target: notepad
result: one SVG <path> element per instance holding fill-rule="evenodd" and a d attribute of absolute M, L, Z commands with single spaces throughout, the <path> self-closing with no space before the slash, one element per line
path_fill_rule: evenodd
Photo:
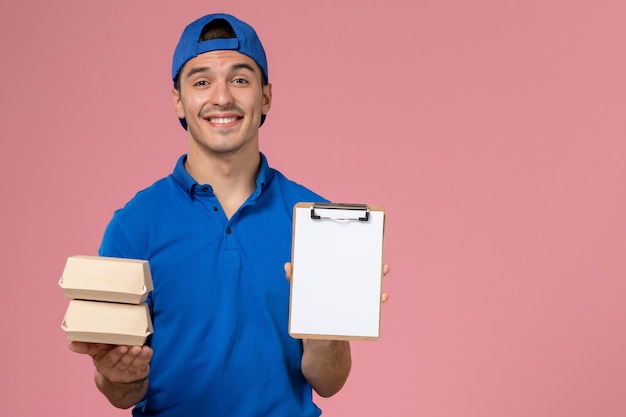
<path fill-rule="evenodd" d="M 294 208 L 292 259 L 293 269 L 291 283 L 289 329 L 290 336 L 298 338 L 348 340 L 352 339 L 371 340 L 379 339 L 380 334 L 383 252 L 385 213 L 382 207 L 359 204 L 299 203 Z"/>

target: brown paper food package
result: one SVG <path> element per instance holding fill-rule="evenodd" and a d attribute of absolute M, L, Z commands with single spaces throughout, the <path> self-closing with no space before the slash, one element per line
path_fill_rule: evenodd
<path fill-rule="evenodd" d="M 107 257 L 76 255 L 68 258 L 59 284 L 67 298 L 135 304 L 139 304 L 145 301 L 149 293 L 153 288 L 152 278 L 148 261 L 142 260 Z"/>
<path fill-rule="evenodd" d="M 76 341 L 122 345 L 143 345 L 148 337 L 153 331 L 149 310 L 145 303 L 137 304 L 129 304 L 102 302 L 98 301 L 71 300 L 61 326 L 70 341 Z"/>

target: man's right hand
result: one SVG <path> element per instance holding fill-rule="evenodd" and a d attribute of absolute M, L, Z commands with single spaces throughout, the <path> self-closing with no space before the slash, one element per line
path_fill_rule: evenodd
<path fill-rule="evenodd" d="M 103 344 L 80 342 L 72 341 L 69 346 L 70 350 L 77 353 L 89 355 L 93 360 L 96 369 L 95 378 L 97 387 L 108 399 L 113 405 L 119 408 L 128 408 L 140 402 L 147 392 L 150 367 L 149 365 L 153 352 L 149 346 L 122 346 Z"/>

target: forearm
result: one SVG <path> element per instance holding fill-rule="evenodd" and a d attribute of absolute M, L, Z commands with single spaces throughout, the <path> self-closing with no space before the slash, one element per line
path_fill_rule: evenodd
<path fill-rule="evenodd" d="M 335 394 L 342 388 L 346 381 L 351 367 L 351 356 L 349 342 L 345 341 L 327 340 L 303 340 L 303 348 L 304 348 L 301 367 L 303 374 L 307 381 L 320 396 L 325 397 L 329 397 Z"/>
<path fill-rule="evenodd" d="M 98 372 L 96 370 L 95 375 L 95 380 L 97 388 L 102 392 L 112 405 L 118 408 L 126 409 L 135 405 L 143 399 L 147 391 L 149 383 L 148 378 L 133 382 L 126 383 L 122 382 L 113 382 L 107 379 Z"/>

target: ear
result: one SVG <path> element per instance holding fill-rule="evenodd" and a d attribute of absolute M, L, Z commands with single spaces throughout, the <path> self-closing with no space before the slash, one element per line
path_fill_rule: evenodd
<path fill-rule="evenodd" d="M 172 88 L 172 94 L 173 104 L 175 111 L 179 118 L 180 119 L 184 119 L 185 117 L 184 111 L 182 103 L 182 99 L 179 90 L 175 88 Z"/>
<path fill-rule="evenodd" d="M 263 85 L 263 110 L 262 114 L 267 114 L 269 111 L 271 107 L 272 97 L 272 85 L 273 84 L 269 83 L 265 85 Z"/>

